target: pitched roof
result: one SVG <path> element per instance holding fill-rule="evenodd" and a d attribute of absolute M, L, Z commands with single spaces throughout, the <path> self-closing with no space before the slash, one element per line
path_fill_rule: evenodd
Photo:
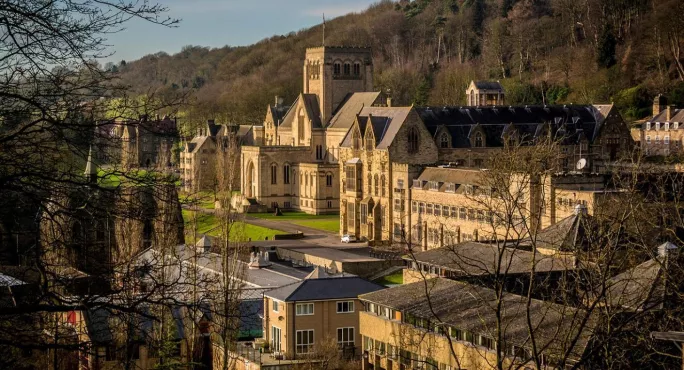
<path fill-rule="evenodd" d="M 349 129 L 353 123 L 356 115 L 360 113 L 363 108 L 373 106 L 378 99 L 381 93 L 379 92 L 356 92 L 348 95 L 336 109 L 330 121 L 329 128 L 340 129 Z"/>
<path fill-rule="evenodd" d="M 455 193 L 464 193 L 464 187 L 461 185 L 481 185 L 486 174 L 487 173 L 479 169 L 454 168 L 436 167 L 426 167 L 418 177 L 417 180 L 428 182 L 433 181 L 445 183 L 441 188 L 446 188 L 446 183 L 450 183 L 455 184 Z M 423 185 L 427 186 L 427 183 Z"/>
<path fill-rule="evenodd" d="M 520 244 L 526 246 L 536 245 L 537 248 L 562 251 L 575 251 L 582 248 L 585 242 L 584 237 L 589 233 L 588 229 L 595 227 L 595 219 L 579 209 L 579 211 L 538 232 L 534 240 L 530 237 L 521 240 Z"/>
<path fill-rule="evenodd" d="M 473 81 L 474 84 L 477 89 L 488 90 L 503 90 L 503 86 L 497 81 Z"/>
<path fill-rule="evenodd" d="M 666 271 L 668 264 L 669 254 L 678 247 L 667 241 L 658 247 L 659 253 L 658 257 L 649 260 L 608 280 L 606 284 L 607 288 L 606 296 L 609 304 L 631 310 L 647 310 L 662 307 L 665 297 L 666 275 Z"/>
<path fill-rule="evenodd" d="M 288 111 L 290 107 L 291 106 L 282 105 L 276 106 L 269 104 L 268 109 L 273 119 L 274 125 L 279 126 Z"/>
<path fill-rule="evenodd" d="M 371 123 L 374 127 L 374 133 L 376 141 L 376 149 L 387 149 L 392 143 L 399 130 L 406 120 L 413 107 L 367 107 L 362 109 L 358 116 L 359 123 L 363 122 L 364 126 L 367 124 L 369 115 L 371 118 Z M 342 141 L 341 147 L 352 147 L 351 129 Z"/>
<path fill-rule="evenodd" d="M 474 242 L 464 242 L 451 246 L 438 248 L 422 252 L 415 253 L 412 259 L 405 258 L 410 261 L 414 259 L 418 262 L 446 269 L 458 276 L 478 276 L 495 274 L 498 266 L 499 273 L 516 274 L 529 273 L 534 265 L 534 271 L 539 272 L 562 271 L 574 269 L 574 259 L 570 257 L 556 257 L 517 249 L 500 247 L 493 243 L 489 244 Z M 501 263 L 498 262 L 501 255 Z"/>
<path fill-rule="evenodd" d="M 648 122 L 684 122 L 684 109 L 673 109 L 673 111 L 670 120 L 667 120 L 667 108 L 648 120 Z"/>
<path fill-rule="evenodd" d="M 291 128 L 298 114 L 297 109 L 291 109 L 298 106 L 298 104 L 301 100 L 304 109 L 306 110 L 308 118 L 311 120 L 312 128 L 322 128 L 320 108 L 317 95 L 313 94 L 300 94 L 291 107 L 285 115 L 280 126 L 283 128 Z"/>
<path fill-rule="evenodd" d="M 495 338 L 497 323 L 496 311 L 497 295 L 495 290 L 471 284 L 440 278 L 435 278 L 361 295 L 359 299 L 401 311 L 404 317 L 410 315 L 471 332 L 485 335 L 491 338 Z M 595 317 L 583 310 L 546 301 L 530 299 L 529 304 L 530 317 L 534 330 L 538 348 L 544 348 L 548 346 L 551 351 L 564 350 L 577 338 L 577 342 L 572 352 L 574 358 L 580 357 L 590 340 L 593 327 L 596 322 Z M 527 319 L 528 303 L 527 297 L 505 292 L 501 297 L 501 317 L 503 337 L 507 343 L 525 347 L 530 347 Z M 587 325 L 582 326 L 582 321 L 589 315 Z"/>
<path fill-rule="evenodd" d="M 543 133 L 542 125 L 547 124 L 552 136 L 566 143 L 576 142 L 584 135 L 590 142 L 594 140 L 596 132 L 596 127 L 604 121 L 606 106 L 578 105 L 570 105 L 564 106 L 555 105 L 551 106 L 513 106 L 505 107 L 501 106 L 463 107 L 425 107 L 416 109 L 427 128 L 434 137 L 439 129 L 446 129 L 452 137 L 451 144 L 453 148 L 471 147 L 470 136 L 475 125 L 485 133 L 486 147 L 504 146 L 504 132 L 511 124 L 515 129 L 518 137 L 524 140 L 533 140 Z"/>
<path fill-rule="evenodd" d="M 329 300 L 351 298 L 355 298 L 362 294 L 384 289 L 385 287 L 379 285 L 356 276 L 339 276 L 314 279 L 305 279 L 301 281 L 275 289 L 265 292 L 266 296 L 282 301 L 298 301 Z"/>

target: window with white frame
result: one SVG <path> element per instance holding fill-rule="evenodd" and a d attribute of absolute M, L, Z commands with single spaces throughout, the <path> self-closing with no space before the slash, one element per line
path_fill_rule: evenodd
<path fill-rule="evenodd" d="M 664 136 L 664 143 L 665 145 L 669 145 L 670 143 L 670 139 L 669 134 L 668 136 Z"/>
<path fill-rule="evenodd" d="M 297 316 L 308 315 L 313 315 L 314 313 L 314 303 L 300 303 L 296 304 L 296 314 Z"/>
<path fill-rule="evenodd" d="M 279 312 L 279 302 L 275 300 L 272 300 L 272 310 L 275 312 Z"/>
<path fill-rule="evenodd" d="M 337 339 L 339 347 L 350 346 L 354 346 L 355 342 L 354 331 L 354 327 L 344 327 L 342 328 L 337 328 Z"/>
<path fill-rule="evenodd" d="M 678 122 L 674 122 L 673 125 L 673 129 L 676 130 L 678 129 L 679 124 Z"/>
<path fill-rule="evenodd" d="M 451 193 L 455 192 L 455 184 L 453 183 L 448 183 L 447 182 L 445 191 L 447 192 L 451 192 Z"/>
<path fill-rule="evenodd" d="M 308 330 L 296 330 L 296 354 L 303 354 L 313 352 L 314 342 L 314 329 Z"/>
<path fill-rule="evenodd" d="M 656 122 L 655 126 L 655 130 L 657 131 L 660 130 L 660 122 Z"/>
<path fill-rule="evenodd" d="M 665 122 L 664 125 L 664 130 L 667 131 L 669 130 L 670 126 L 669 122 Z"/>
<path fill-rule="evenodd" d="M 341 302 L 337 302 L 337 313 L 350 313 L 354 312 L 354 301 L 339 301 Z"/>
<path fill-rule="evenodd" d="M 646 122 L 646 130 L 650 130 L 651 128 L 651 124 L 650 122 Z"/>

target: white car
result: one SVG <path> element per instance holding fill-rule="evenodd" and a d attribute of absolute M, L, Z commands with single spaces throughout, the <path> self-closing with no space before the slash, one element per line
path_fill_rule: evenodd
<path fill-rule="evenodd" d="M 353 235 L 345 234 L 344 234 L 341 239 L 341 242 L 346 243 L 354 242 L 355 241 L 355 237 Z"/>

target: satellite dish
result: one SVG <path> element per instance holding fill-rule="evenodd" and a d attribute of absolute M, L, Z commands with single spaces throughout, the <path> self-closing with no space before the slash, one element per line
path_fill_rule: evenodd
<path fill-rule="evenodd" d="M 585 158 L 580 158 L 582 159 L 579 159 L 576 165 L 576 169 L 578 170 L 582 170 L 586 165 L 587 162 Z"/>

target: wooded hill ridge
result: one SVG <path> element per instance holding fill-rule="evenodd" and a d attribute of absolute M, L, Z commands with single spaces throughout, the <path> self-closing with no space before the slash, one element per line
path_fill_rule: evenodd
<path fill-rule="evenodd" d="M 628 121 L 649 115 L 653 97 L 659 93 L 666 94 L 671 104 L 684 105 L 684 3 L 680 0 L 421 0 L 396 2 L 385 0 L 371 6 L 364 12 L 348 14 L 326 22 L 326 45 L 371 46 L 373 51 L 375 89 L 390 94 L 395 105 L 465 105 L 465 89 L 470 80 L 484 79 L 499 80 L 507 90 L 507 104 L 552 104 L 615 103 Z M 210 118 L 222 123 L 261 124 L 268 105 L 276 95 L 284 97 L 286 104 L 291 103 L 302 90 L 302 66 L 305 48 L 322 45 L 322 25 L 287 34 L 270 37 L 250 46 L 214 48 L 187 46 L 174 56 L 161 51 L 133 61 L 104 66 L 119 74 L 123 82 L 130 85 L 132 94 L 148 94 L 152 90 L 160 94 L 191 93 L 191 103 L 181 108 L 178 114 L 186 131 Z"/>

